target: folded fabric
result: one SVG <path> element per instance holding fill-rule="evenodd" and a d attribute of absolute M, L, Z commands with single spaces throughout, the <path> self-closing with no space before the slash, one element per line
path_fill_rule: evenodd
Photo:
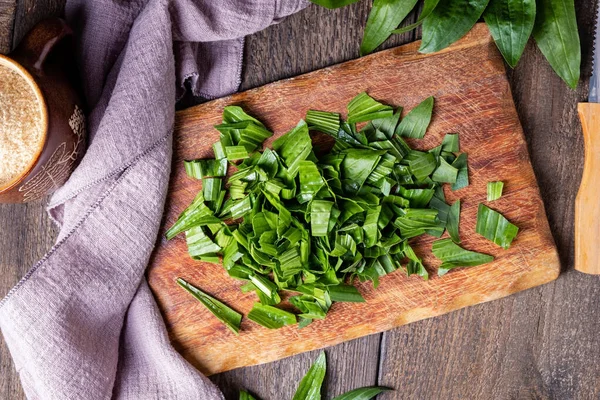
<path fill-rule="evenodd" d="M 89 147 L 81 163 L 65 186 L 54 194 L 48 208 L 50 215 L 61 227 L 57 243 L 0 303 L 0 327 L 13 357 L 27 396 L 32 399 L 222 399 L 218 389 L 181 357 L 170 345 L 160 313 L 144 277 L 144 271 L 157 237 L 170 174 L 172 133 L 176 100 L 189 88 L 194 95 L 209 98 L 219 97 L 236 91 L 240 82 L 244 36 L 257 31 L 306 6 L 306 0 L 145 0 L 127 1 L 105 0 L 69 0 L 66 9 L 66 18 L 76 33 L 79 68 L 84 78 L 84 92 L 90 111 L 88 118 Z"/>

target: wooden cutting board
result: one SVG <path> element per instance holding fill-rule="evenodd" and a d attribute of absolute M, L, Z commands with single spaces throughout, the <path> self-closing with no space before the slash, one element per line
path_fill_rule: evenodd
<path fill-rule="evenodd" d="M 213 374 L 240 367 L 263 363 L 393 328 L 411 322 L 443 314 L 453 310 L 503 297 L 553 280 L 559 275 L 559 260 L 529 158 L 526 144 L 505 74 L 503 61 L 484 25 L 478 25 L 464 38 L 446 50 L 432 55 L 419 54 L 417 42 L 210 102 L 179 112 L 176 119 L 173 169 L 161 234 L 148 271 L 149 282 L 163 314 L 173 345 L 189 361 L 205 374 Z M 402 106 L 409 110 L 430 95 L 435 96 L 434 117 L 425 139 L 410 142 L 416 148 L 430 148 L 439 144 L 445 133 L 459 132 L 461 151 L 468 151 L 471 186 L 455 192 L 445 189 L 448 202 L 460 198 L 463 203 L 460 230 L 463 247 L 496 256 L 495 262 L 483 266 L 455 270 L 440 278 L 434 273 L 439 263 L 431 254 L 432 237 L 421 238 L 414 242 L 432 276 L 428 282 L 417 276 L 407 277 L 401 269 L 383 278 L 377 291 L 368 283 L 358 285 L 367 303 L 335 303 L 326 318 L 300 330 L 295 326 L 270 331 L 244 318 L 239 336 L 234 335 L 193 298 L 176 285 L 175 278 L 182 277 L 246 315 L 257 299 L 254 293 L 242 294 L 239 288 L 243 283 L 228 277 L 221 265 L 193 261 L 188 255 L 183 235 L 168 242 L 162 238 L 167 227 L 172 224 L 201 188 L 201 184 L 185 176 L 182 159 L 213 157 L 211 146 L 220 137 L 213 125 L 220 123 L 223 107 L 233 104 L 240 105 L 267 125 L 278 137 L 296 125 L 309 108 L 346 113 L 345 106 L 352 97 L 365 90 L 374 97 L 388 104 Z M 511 248 L 505 251 L 474 232 L 478 203 L 486 201 L 486 183 L 498 180 L 505 181 L 504 197 L 488 205 L 501 212 L 521 229 Z"/>

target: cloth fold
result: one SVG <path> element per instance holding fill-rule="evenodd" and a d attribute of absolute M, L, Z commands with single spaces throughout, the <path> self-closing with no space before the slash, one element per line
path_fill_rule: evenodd
<path fill-rule="evenodd" d="M 144 277 L 144 272 L 156 240 L 169 181 L 175 102 L 188 86 L 194 95 L 210 98 L 220 97 L 237 90 L 240 80 L 244 36 L 260 30 L 307 5 L 306 0 L 134 0 L 125 2 L 114 0 L 68 0 L 66 10 L 67 20 L 77 34 L 78 63 L 84 79 L 84 93 L 91 111 L 88 116 L 89 147 L 82 161 L 65 186 L 54 194 L 47 210 L 61 228 L 56 245 L 30 271 L 0 304 L 0 327 L 13 357 L 27 396 L 34 399 L 222 399 L 218 389 L 181 357 L 170 345 L 160 313 Z"/>

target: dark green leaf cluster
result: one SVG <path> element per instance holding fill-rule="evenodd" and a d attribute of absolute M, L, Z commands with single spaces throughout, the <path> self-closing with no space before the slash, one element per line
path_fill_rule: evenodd
<path fill-rule="evenodd" d="M 428 151 L 413 150 L 402 137 L 423 138 L 432 115 L 434 99 L 429 97 L 400 120 L 401 111 L 377 101 L 362 92 L 349 103 L 347 122 L 335 113 L 311 110 L 296 127 L 273 142 L 272 149 L 257 150 L 264 139 L 272 135 L 261 122 L 248 115 L 240 107 L 225 107 L 222 124 L 216 127 L 221 133 L 220 141 L 214 145 L 215 159 L 185 162 L 189 176 L 203 180 L 203 189 L 167 233 L 167 239 L 185 231 L 189 254 L 195 259 L 222 263 L 230 277 L 246 281 L 241 291 L 255 291 L 259 300 L 249 314 L 249 319 L 267 328 L 274 329 L 297 323 L 301 328 L 316 320 L 324 319 L 333 302 L 363 302 L 363 297 L 351 283 L 355 280 L 372 281 L 376 288 L 381 277 L 403 267 L 408 275 L 416 274 L 428 280 L 429 274 L 407 240 L 425 234 L 441 237 L 446 229 L 452 241 L 459 243 L 460 200 L 451 206 L 446 203 L 442 185 L 448 182 L 455 191 L 468 185 L 466 153 L 459 154 L 458 134 L 447 134 L 440 145 Z M 444 273 L 451 268 L 478 265 L 491 260 L 490 256 L 472 257 L 474 253 L 456 246 L 440 253 Z M 332 149 L 314 149 L 309 131 L 320 132 L 333 138 Z M 296 293 L 288 299 L 298 314 L 276 307 L 281 301 L 280 290 Z M 225 178 L 228 163 L 236 168 L 236 172 Z M 359 130 L 356 121 L 366 122 Z"/>
<path fill-rule="evenodd" d="M 370 54 L 392 34 L 401 34 L 414 29 L 422 24 L 422 42 L 420 51 L 424 53 L 436 52 L 452 44 L 466 34 L 482 16 L 487 24 L 498 47 L 508 64 L 514 68 L 517 64 L 531 35 L 556 73 L 572 88 L 576 88 L 580 75 L 581 51 L 573 0 L 513 0 L 424 0 L 422 12 L 415 23 L 396 29 L 415 7 L 418 0 L 374 0 L 372 9 L 368 17 L 362 42 L 360 48 L 361 55 Z M 330 8 L 341 7 L 355 2 L 355 0 L 310 0 L 314 3 Z"/>

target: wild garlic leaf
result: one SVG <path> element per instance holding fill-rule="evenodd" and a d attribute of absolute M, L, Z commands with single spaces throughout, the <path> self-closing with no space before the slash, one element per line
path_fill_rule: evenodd
<path fill-rule="evenodd" d="M 310 130 L 315 130 L 332 135 L 337 135 L 340 129 L 340 114 L 336 113 L 319 111 L 313 110 L 308 110 L 306 116 L 306 122 Z"/>
<path fill-rule="evenodd" d="M 396 135 L 413 138 L 423 138 L 430 123 L 434 104 L 434 97 L 429 97 L 423 101 L 409 112 L 401 121 L 396 131 Z"/>
<path fill-rule="evenodd" d="M 450 269 L 461 267 L 470 267 L 488 263 L 494 260 L 493 256 L 466 250 L 456 244 L 450 239 L 442 239 L 434 242 L 432 246 L 432 251 L 435 257 L 443 261 L 438 270 L 438 276 L 442 276 L 447 273 Z"/>
<path fill-rule="evenodd" d="M 328 290 L 331 301 L 344 302 L 365 302 L 365 300 L 356 287 L 351 285 L 340 284 L 340 285 L 329 286 Z"/>
<path fill-rule="evenodd" d="M 459 232 L 460 212 L 461 208 L 461 204 L 460 200 L 456 200 L 449 210 L 448 215 L 446 228 L 453 242 L 460 244 L 461 242 Z"/>
<path fill-rule="evenodd" d="M 496 211 L 491 209 L 483 204 L 479 204 L 477 216 L 476 232 L 505 249 L 508 249 L 513 240 L 517 235 L 519 228 L 507 220 L 503 215 Z"/>
<path fill-rule="evenodd" d="M 456 182 L 451 185 L 452 192 L 466 187 L 469 185 L 468 165 L 467 158 L 467 153 L 461 153 L 451 165 L 458 170 Z"/>
<path fill-rule="evenodd" d="M 332 400 L 368 400 L 372 399 L 379 394 L 388 391 L 393 390 L 388 388 L 382 387 L 365 387 L 361 388 L 355 389 L 336 397 Z"/>
<path fill-rule="evenodd" d="M 194 297 L 202 304 L 216 317 L 227 326 L 230 330 L 236 334 L 238 334 L 240 325 L 241 323 L 242 315 L 238 313 L 218 300 L 210 296 L 181 278 L 177 278 L 177 284 L 184 289 Z"/>
<path fill-rule="evenodd" d="M 457 134 L 446 134 L 443 139 L 442 144 L 442 151 L 454 153 L 456 153 L 460 151 L 459 139 L 459 135 Z"/>
<path fill-rule="evenodd" d="M 321 352 L 315 361 L 301 381 L 295 394 L 294 395 L 292 400 L 321 400 L 321 390 L 326 371 L 326 359 L 325 352 Z"/>
<path fill-rule="evenodd" d="M 536 11 L 536 4 L 535 0 L 491 0 L 483 15 L 486 23 L 499 49 L 507 63 L 513 68 L 516 66 L 523 52 L 531 34 L 534 26 Z"/>
<path fill-rule="evenodd" d="M 493 201 L 499 199 L 502 195 L 504 184 L 502 181 L 497 181 L 495 182 L 488 182 L 487 185 L 487 201 Z"/>
<path fill-rule="evenodd" d="M 347 122 L 350 124 L 384 118 L 392 116 L 395 112 L 391 106 L 385 105 L 375 100 L 365 92 L 363 92 L 353 98 L 347 106 L 348 114 Z"/>
<path fill-rule="evenodd" d="M 415 6 L 418 0 L 374 0 L 373 5 L 369 14 L 365 28 L 360 50 L 361 57 L 373 51 L 386 40 L 411 11 Z"/>
<path fill-rule="evenodd" d="M 277 329 L 286 326 L 295 324 L 297 321 L 295 315 L 291 313 L 273 306 L 260 304 L 256 302 L 247 317 L 251 320 L 266 328 L 273 329 Z"/>
<path fill-rule="evenodd" d="M 537 3 L 536 18 L 533 30 L 533 36 L 538 46 L 554 70 L 572 89 L 576 88 L 580 77 L 581 59 L 581 49 L 575 11 L 574 0 L 539 0 Z"/>
<path fill-rule="evenodd" d="M 458 169 L 452 166 L 442 157 L 439 158 L 440 163 L 434 172 L 431 178 L 434 182 L 449 183 L 456 183 L 457 178 L 458 174 Z"/>
<path fill-rule="evenodd" d="M 440 0 L 438 4 L 430 15 L 423 21 L 422 32 L 422 41 L 419 51 L 423 53 L 432 53 L 444 49 L 465 35 L 475 24 L 481 16 L 487 5 L 489 0 Z"/>
<path fill-rule="evenodd" d="M 395 30 L 391 33 L 398 34 L 402 34 L 410 31 L 416 28 L 421 25 L 426 18 L 430 15 L 438 4 L 440 0 L 425 0 L 423 4 L 423 8 L 420 15 L 415 23 L 406 26 Z"/>

